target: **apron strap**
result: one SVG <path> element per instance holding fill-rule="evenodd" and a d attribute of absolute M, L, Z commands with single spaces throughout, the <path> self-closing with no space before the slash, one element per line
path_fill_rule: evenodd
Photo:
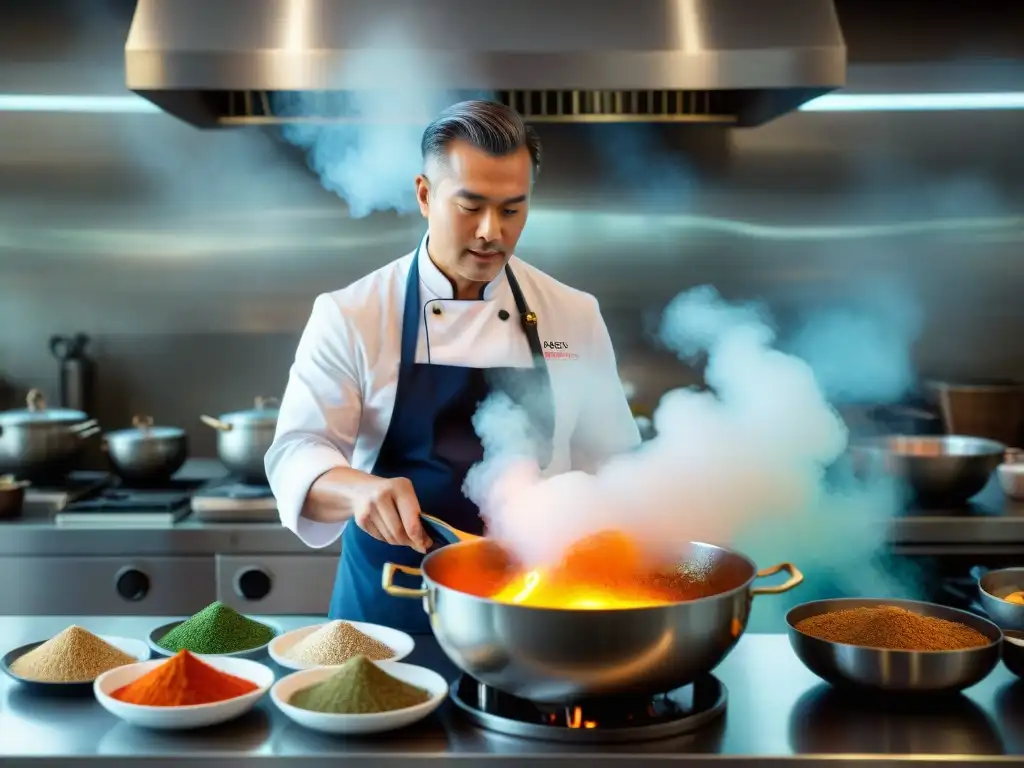
<path fill-rule="evenodd" d="M 517 279 L 509 266 L 506 264 L 505 271 L 510 289 L 520 316 L 520 321 L 533 357 L 535 367 L 546 369 L 546 363 L 539 335 L 537 315 L 530 310 Z"/>

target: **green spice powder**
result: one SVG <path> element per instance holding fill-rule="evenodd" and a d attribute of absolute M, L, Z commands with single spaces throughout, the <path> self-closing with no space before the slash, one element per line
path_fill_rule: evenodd
<path fill-rule="evenodd" d="M 393 711 L 417 705 L 428 701 L 431 697 L 428 692 L 397 679 L 386 673 L 365 656 L 360 655 L 352 658 L 339 667 L 337 672 L 319 683 L 294 693 L 288 703 L 299 708 L 316 712 L 335 714 L 366 714 Z"/>
<path fill-rule="evenodd" d="M 218 601 L 213 603 L 170 631 L 157 642 L 159 646 L 169 651 L 176 652 L 184 649 L 201 654 L 218 654 L 233 653 L 260 647 L 274 638 L 275 632 L 269 627 L 246 617 Z"/>

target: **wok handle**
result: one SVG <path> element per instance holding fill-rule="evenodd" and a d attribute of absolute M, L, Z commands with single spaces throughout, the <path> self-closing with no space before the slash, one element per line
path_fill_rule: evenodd
<path fill-rule="evenodd" d="M 385 562 L 382 571 L 381 584 L 384 591 L 392 597 L 409 598 L 421 598 L 427 595 L 427 588 L 411 588 L 394 585 L 394 577 L 397 571 L 413 576 L 422 577 L 421 569 L 393 563 Z"/>
<path fill-rule="evenodd" d="M 762 570 L 758 572 L 756 578 L 762 578 L 770 576 L 782 571 L 789 573 L 790 577 L 787 581 L 780 585 L 768 587 L 755 587 L 751 589 L 751 596 L 784 593 L 791 590 L 800 584 L 805 579 L 802 573 L 793 563 L 785 562 Z"/>
<path fill-rule="evenodd" d="M 447 523 L 436 517 L 431 515 L 421 513 L 420 517 L 428 534 L 435 540 L 440 539 L 449 544 L 453 544 L 465 541 L 475 540 L 481 537 L 475 535 L 455 528 Z"/>

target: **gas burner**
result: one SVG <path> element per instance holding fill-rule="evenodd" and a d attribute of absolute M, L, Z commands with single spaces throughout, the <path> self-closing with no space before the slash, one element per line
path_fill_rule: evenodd
<path fill-rule="evenodd" d="M 609 743 L 635 742 L 673 737 L 697 731 L 714 721 L 726 710 L 727 689 L 716 677 L 708 674 L 692 684 L 667 693 L 646 697 L 612 697 L 590 700 L 578 706 L 567 706 L 538 703 L 515 697 L 485 685 L 463 674 L 451 687 L 451 699 L 471 722 L 483 728 L 515 737 L 566 742 Z"/>

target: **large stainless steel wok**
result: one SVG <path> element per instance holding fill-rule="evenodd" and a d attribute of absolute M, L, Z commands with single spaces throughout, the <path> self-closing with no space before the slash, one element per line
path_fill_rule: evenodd
<path fill-rule="evenodd" d="M 501 602 L 489 598 L 522 573 L 508 552 L 492 540 L 469 536 L 424 516 L 435 541 L 441 538 L 452 543 L 428 553 L 419 569 L 391 563 L 384 565 L 382 588 L 393 597 L 422 599 L 438 642 L 453 663 L 476 680 L 510 694 L 538 702 L 575 703 L 585 698 L 615 694 L 651 694 L 680 688 L 715 668 L 730 652 L 746 628 L 753 596 L 787 592 L 802 582 L 803 576 L 793 564 L 785 563 L 760 571 L 746 555 L 704 543 L 690 543 L 680 555 L 679 577 L 690 580 L 695 599 L 653 607 L 587 610 L 541 608 Z M 753 580 L 782 571 L 791 575 L 783 585 L 752 588 Z M 401 587 L 393 582 L 398 571 L 422 578 L 422 588 Z"/>

